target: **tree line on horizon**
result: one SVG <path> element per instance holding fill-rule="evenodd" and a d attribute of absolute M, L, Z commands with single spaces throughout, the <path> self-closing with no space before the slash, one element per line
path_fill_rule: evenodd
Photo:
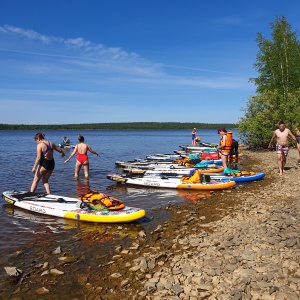
<path fill-rule="evenodd" d="M 79 124 L 32 124 L 28 125 L 24 124 L 0 124 L 0 130 L 35 130 L 39 131 L 46 130 L 181 130 L 197 128 L 198 130 L 203 129 L 216 129 L 220 127 L 230 128 L 232 129 L 237 128 L 237 123 L 191 123 L 169 122 L 125 122 L 123 123 L 101 123 Z"/>

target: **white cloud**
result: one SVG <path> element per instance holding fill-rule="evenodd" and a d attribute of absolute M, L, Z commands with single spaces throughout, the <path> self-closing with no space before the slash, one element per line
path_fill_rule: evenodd
<path fill-rule="evenodd" d="M 226 72 L 218 70 L 213 70 L 198 68 L 194 68 L 177 65 L 166 65 L 158 63 L 154 63 L 142 58 L 136 53 L 130 53 L 125 51 L 119 47 L 106 47 L 102 44 L 95 44 L 80 37 L 71 39 L 66 39 L 59 37 L 51 37 L 40 34 L 32 30 L 24 29 L 7 25 L 0 27 L 0 32 L 26 38 L 33 41 L 39 41 L 40 43 L 55 44 L 58 48 L 59 44 L 67 46 L 68 49 L 78 50 L 68 55 L 64 55 L 46 52 L 47 51 L 40 52 L 11 49 L 0 49 L 0 51 L 3 51 L 35 55 L 62 58 L 74 58 L 80 60 L 88 60 L 98 62 L 102 59 L 106 62 L 112 63 L 115 61 L 119 62 L 122 61 L 126 64 L 126 69 L 130 66 L 139 66 L 139 68 L 144 68 L 148 70 L 156 70 L 165 67 L 178 68 L 182 69 L 199 71 L 231 74 Z M 54 48 L 46 48 L 50 50 Z M 73 55 L 77 53 L 77 57 Z"/>

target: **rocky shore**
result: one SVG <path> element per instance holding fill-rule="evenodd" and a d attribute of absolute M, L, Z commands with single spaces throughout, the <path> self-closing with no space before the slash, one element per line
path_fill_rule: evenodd
<path fill-rule="evenodd" d="M 283 177 L 278 176 L 275 152 L 253 152 L 245 151 L 249 166 L 254 170 L 265 171 L 266 177 L 263 181 L 253 183 L 249 186 L 242 186 L 230 191 L 225 191 L 209 201 L 217 201 L 205 207 L 202 200 L 198 205 L 169 208 L 172 213 L 172 220 L 160 225 L 150 233 L 149 240 L 142 232 L 128 249 L 116 248 L 118 254 L 113 257 L 110 266 L 110 274 L 107 278 L 107 282 L 114 282 L 114 288 L 109 290 L 103 282 L 99 286 L 98 299 L 183 299 L 196 300 L 200 299 L 217 300 L 239 299 L 266 300 L 300 299 L 300 209 L 299 194 L 300 170 L 297 164 L 298 152 L 291 148 Z M 96 293 L 91 293 L 96 297 Z"/>
<path fill-rule="evenodd" d="M 99 260 L 96 265 L 90 265 L 86 258 L 72 255 L 65 250 L 62 254 L 59 248 L 56 255 L 60 256 L 61 264 L 56 266 L 50 262 L 45 265 L 45 261 L 49 261 L 49 257 L 43 256 L 43 261 L 34 262 L 35 271 L 29 272 L 8 299 L 21 300 L 30 295 L 30 299 L 84 299 L 92 300 L 111 299 L 175 299 L 196 300 L 200 299 L 217 300 L 240 299 L 263 300 L 300 299 L 300 203 L 298 198 L 300 190 L 300 168 L 297 163 L 298 151 L 291 148 L 283 177 L 278 176 L 275 152 L 257 152 L 243 151 L 247 159 L 244 165 L 245 170 L 263 171 L 267 176 L 261 181 L 239 186 L 230 190 L 219 191 L 194 203 L 161 208 L 172 216 L 168 221 L 140 229 L 130 243 L 121 242 L 105 260 Z M 69 291 L 68 298 L 57 292 L 49 292 L 49 287 L 57 286 L 62 291 Z M 70 290 L 75 289 L 80 292 L 80 296 L 74 296 Z M 126 225 L 117 227 L 126 233 Z M 83 273 L 80 262 L 87 264 Z M 50 272 L 55 276 L 47 277 Z M 46 247 L 53 247 L 53 242 Z"/>

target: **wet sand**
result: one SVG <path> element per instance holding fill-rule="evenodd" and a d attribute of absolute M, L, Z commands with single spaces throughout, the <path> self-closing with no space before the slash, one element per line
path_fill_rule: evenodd
<path fill-rule="evenodd" d="M 300 255 L 299 226 L 300 206 L 298 198 L 299 190 L 300 169 L 297 164 L 298 154 L 297 149 L 291 149 L 283 176 L 278 175 L 275 152 L 257 152 L 243 151 L 247 159 L 244 165 L 245 170 L 263 171 L 267 176 L 261 181 L 240 185 L 233 189 L 214 193 L 210 196 L 198 201 L 159 209 L 151 222 L 151 226 L 143 227 L 138 224 L 135 227 L 135 234 L 131 236 L 127 225 L 110 226 L 111 230 L 120 232 L 119 244 L 109 249 L 107 240 L 107 255 L 97 255 L 97 235 L 92 233 L 88 236 L 85 252 L 82 248 L 77 254 L 64 249 L 53 252 L 59 241 L 42 241 L 36 248 L 31 269 L 26 271 L 21 280 L 11 286 L 11 296 L 2 299 L 82 299 L 249 299 L 300 299 L 300 276 L 299 267 Z M 101 238 L 108 238 L 110 229 Z M 86 237 L 74 237 L 74 241 Z M 169 221 L 159 222 L 170 217 Z M 22 254 L 15 253 L 16 257 Z"/>

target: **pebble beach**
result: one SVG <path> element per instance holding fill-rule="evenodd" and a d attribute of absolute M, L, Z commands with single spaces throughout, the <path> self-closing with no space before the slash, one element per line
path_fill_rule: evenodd
<path fill-rule="evenodd" d="M 279 177 L 276 162 L 276 155 L 274 151 L 254 152 L 243 149 L 245 160 L 243 168 L 249 171 L 263 171 L 266 175 L 263 180 L 241 185 L 229 190 L 212 192 L 206 197 L 179 205 L 162 207 L 159 211 L 170 214 L 169 220 L 158 223 L 146 230 L 141 229 L 135 236 L 125 243 L 121 240 L 109 255 L 96 266 L 89 265 L 89 260 L 84 261 L 85 270 L 79 269 L 78 258 L 73 256 L 65 249 L 49 254 L 37 255 L 32 268 L 18 283 L 9 297 L 2 299 L 57 299 L 90 300 L 113 299 L 152 299 L 221 300 L 236 299 L 267 300 L 300 299 L 300 222 L 299 186 L 300 170 L 297 160 L 299 155 L 296 149 L 290 150 L 283 176 Z M 55 265 L 51 260 L 57 254 L 66 261 Z M 54 249 L 54 243 L 49 241 L 46 249 Z M 126 233 L 126 225 L 120 225 L 119 229 Z M 70 285 L 78 291 L 73 296 Z M 69 297 L 65 298 L 69 288 Z M 79 260 L 84 260 L 84 253 Z"/>
<path fill-rule="evenodd" d="M 126 249 L 117 248 L 110 265 L 111 273 L 107 279 L 118 283 L 118 288 L 110 290 L 100 287 L 98 295 L 99 299 L 180 299 L 193 300 L 206 299 L 210 300 L 247 299 L 267 300 L 300 299 L 300 212 L 299 191 L 300 169 L 297 162 L 298 151 L 291 148 L 283 176 L 278 176 L 275 151 L 259 152 L 244 151 L 247 161 L 244 167 L 266 172 L 265 180 L 222 192 L 222 201 L 215 206 L 211 198 L 208 204 L 201 202 L 197 205 L 169 208 L 173 215 L 170 221 L 160 225 L 150 233 L 151 237 L 146 237 L 142 234 Z M 114 264 L 117 259 L 118 267 Z"/>

